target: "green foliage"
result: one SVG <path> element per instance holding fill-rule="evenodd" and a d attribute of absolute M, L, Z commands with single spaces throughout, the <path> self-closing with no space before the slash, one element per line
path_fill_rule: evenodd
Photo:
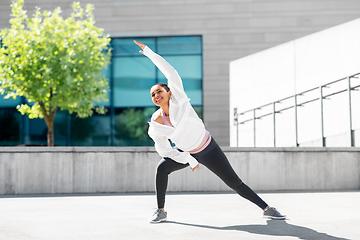
<path fill-rule="evenodd" d="M 63 19 L 60 15 L 61 9 L 57 8 L 52 12 L 46 11 L 42 13 L 38 7 L 32 18 L 28 18 L 23 8 L 24 0 L 16 0 L 11 5 L 12 9 L 11 28 L 2 30 L 0 34 L 2 45 L 0 49 L 0 94 L 6 94 L 5 98 L 23 96 L 30 102 L 34 103 L 31 107 L 26 104 L 19 105 L 17 109 L 23 114 L 29 114 L 30 118 L 44 117 L 49 129 L 53 122 L 57 109 L 66 110 L 72 113 L 76 113 L 80 118 L 91 116 L 94 109 L 103 114 L 105 108 L 95 108 L 94 101 L 107 101 L 108 81 L 101 73 L 109 63 L 111 54 L 109 46 L 110 38 L 103 35 L 103 30 L 94 26 L 95 21 L 92 14 L 93 6 L 87 5 L 85 11 L 77 1 L 73 5 L 73 12 L 69 18 Z"/>
<path fill-rule="evenodd" d="M 133 108 L 130 108 L 125 110 L 117 116 L 116 120 L 115 129 L 115 136 L 117 139 L 128 140 L 136 140 L 139 142 L 143 141 L 145 145 L 149 140 L 147 132 L 148 128 L 148 114 L 143 110 L 139 109 L 137 110 Z M 132 141 L 133 143 L 136 141 Z"/>

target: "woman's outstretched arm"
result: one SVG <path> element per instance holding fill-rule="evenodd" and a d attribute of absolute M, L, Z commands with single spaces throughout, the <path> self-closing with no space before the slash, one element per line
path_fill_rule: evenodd
<path fill-rule="evenodd" d="M 148 47 L 144 44 L 137 41 L 133 42 L 138 45 L 142 50 L 138 51 L 148 57 L 160 70 L 165 76 L 168 80 L 168 84 L 170 88 L 173 93 L 176 92 L 176 95 L 180 97 L 180 98 L 187 97 L 183 87 L 182 81 L 176 70 L 163 58 L 159 55 L 155 53 Z"/>

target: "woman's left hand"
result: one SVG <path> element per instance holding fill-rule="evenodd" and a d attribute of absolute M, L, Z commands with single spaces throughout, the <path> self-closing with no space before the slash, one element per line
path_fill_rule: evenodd
<path fill-rule="evenodd" d="M 199 164 L 198 164 L 193 168 L 191 168 L 192 170 L 193 171 L 199 167 Z"/>

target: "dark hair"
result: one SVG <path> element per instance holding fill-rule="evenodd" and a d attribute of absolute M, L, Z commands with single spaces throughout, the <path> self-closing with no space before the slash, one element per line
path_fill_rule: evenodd
<path fill-rule="evenodd" d="M 166 83 L 157 83 L 153 85 L 153 86 L 157 85 L 163 87 L 168 93 L 170 90 L 170 89 Z"/>

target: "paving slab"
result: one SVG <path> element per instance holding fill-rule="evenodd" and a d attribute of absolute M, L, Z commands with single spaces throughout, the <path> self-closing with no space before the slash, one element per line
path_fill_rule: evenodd
<path fill-rule="evenodd" d="M 171 193 L 166 196 L 166 209 L 168 213 L 168 221 L 160 224 L 148 224 L 148 219 L 155 209 L 156 201 L 154 193 L 148 194 L 109 194 L 87 195 L 64 195 L 0 196 L 0 240 L 50 240 L 63 240 L 104 239 L 108 240 L 117 239 L 138 239 L 151 240 L 172 239 L 176 240 L 191 239 L 217 240 L 222 239 L 283 239 L 327 240 L 360 239 L 360 191 L 351 192 L 263 193 L 258 194 L 269 204 L 276 207 L 282 213 L 287 215 L 286 221 L 262 219 L 262 211 L 253 204 L 233 193 Z"/>

